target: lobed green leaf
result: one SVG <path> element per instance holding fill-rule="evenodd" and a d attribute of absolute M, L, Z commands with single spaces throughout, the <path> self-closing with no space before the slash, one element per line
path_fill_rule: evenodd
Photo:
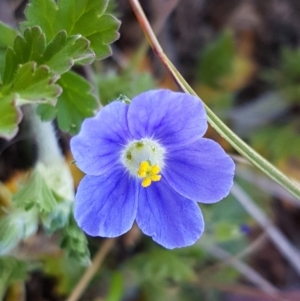
<path fill-rule="evenodd" d="M 91 87 L 89 83 L 85 79 L 73 72 L 70 71 L 62 75 L 58 83 L 63 88 L 63 92 L 59 97 L 56 105 L 57 113 L 58 124 L 61 129 L 70 133 L 71 134 L 76 134 L 80 130 L 81 124 L 85 118 L 93 116 L 98 107 L 97 99 L 90 93 Z M 53 112 L 53 107 L 46 107 L 44 106 L 41 108 L 38 107 L 38 114 L 43 114 L 43 116 L 51 115 L 54 111 Z"/>
<path fill-rule="evenodd" d="M 49 188 L 44 179 L 37 171 L 33 172 L 28 180 L 22 188 L 13 196 L 13 200 L 17 207 L 22 208 L 27 210 L 35 207 L 42 213 L 47 213 L 53 211 L 57 203 L 58 198 L 51 188 Z"/>
<path fill-rule="evenodd" d="M 24 32 L 25 29 L 36 25 L 40 26 L 45 34 L 48 42 L 49 41 L 54 38 L 57 33 L 65 29 L 68 35 L 68 36 L 73 35 L 77 36 L 80 35 L 90 41 L 91 50 L 95 52 L 97 59 L 103 59 L 111 54 L 110 44 L 116 40 L 119 36 L 118 31 L 120 23 L 117 19 L 110 15 L 105 13 L 107 8 L 108 0 L 101 0 L 97 1 L 91 0 L 84 0 L 80 1 L 72 0 L 61 0 L 56 3 L 54 0 L 45 0 L 41 1 L 37 0 L 32 0 L 27 7 L 25 11 L 26 21 L 21 24 L 21 28 Z"/>
<path fill-rule="evenodd" d="M 95 56 L 94 52 L 89 47 L 90 42 L 86 39 L 78 35 L 68 37 L 66 31 L 61 31 L 57 33 L 51 41 L 47 44 L 45 36 L 40 27 L 35 26 L 35 27 L 25 29 L 23 36 L 19 35 L 16 38 L 14 42 L 13 47 L 9 47 L 6 54 L 4 68 L 2 75 L 2 81 L 3 85 L 7 85 L 12 82 L 19 66 L 33 61 L 37 63 L 37 65 L 47 65 L 51 72 L 60 74 L 67 71 L 76 63 L 89 63 L 93 61 Z"/>
<path fill-rule="evenodd" d="M 16 106 L 17 95 L 13 94 L 3 97 L 0 96 L 0 110 L 1 114 L 0 123 L 0 137 L 2 137 L 8 139 L 12 138 L 17 132 L 18 130 L 18 125 L 22 117 L 22 113 L 20 109 Z"/>
<path fill-rule="evenodd" d="M 47 46 L 46 50 L 42 57 L 37 61 L 40 64 L 45 64 L 50 67 L 53 72 L 61 74 L 66 72 L 76 63 L 86 64 L 90 63 L 94 60 L 95 56 L 94 52 L 89 48 L 90 42 L 84 38 L 79 35 L 73 36 L 68 37 L 66 31 L 60 31 L 50 42 Z"/>
<path fill-rule="evenodd" d="M 61 246 L 67 253 L 68 257 L 74 259 L 82 265 L 88 265 L 90 262 L 90 255 L 89 250 L 87 246 L 87 241 L 86 237 L 82 231 L 77 225 L 71 213 L 70 216 L 68 225 L 64 227 L 62 233 L 61 242 Z"/>
<path fill-rule="evenodd" d="M 5 59 L 5 55 L 7 48 L 12 46 L 14 42 L 14 40 L 18 33 L 16 30 L 8 26 L 0 21 L 0 85 L 2 81 L 1 79 L 1 75 L 3 71 L 3 68 Z"/>
<path fill-rule="evenodd" d="M 53 76 L 48 67 L 44 65 L 37 67 L 36 62 L 30 62 L 20 66 L 15 76 L 13 85 L 12 90 L 19 94 L 18 104 L 23 104 L 29 102 L 35 101 L 44 102 L 54 101 L 62 92 L 61 87 L 55 84 L 54 83 L 57 77 Z"/>

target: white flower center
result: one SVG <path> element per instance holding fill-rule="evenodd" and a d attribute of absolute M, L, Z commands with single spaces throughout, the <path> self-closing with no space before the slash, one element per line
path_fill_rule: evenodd
<path fill-rule="evenodd" d="M 143 179 L 142 186 L 147 188 L 151 183 L 153 181 L 159 181 L 162 176 L 157 174 L 163 169 L 164 165 L 164 161 L 165 149 L 156 141 L 152 140 L 148 138 L 143 138 L 145 139 L 130 141 L 125 147 L 121 155 L 121 159 L 123 164 L 129 172 L 133 176 Z"/>

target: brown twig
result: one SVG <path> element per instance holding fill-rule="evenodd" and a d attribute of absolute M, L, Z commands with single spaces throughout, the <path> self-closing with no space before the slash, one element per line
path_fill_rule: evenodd
<path fill-rule="evenodd" d="M 81 296 L 92 279 L 99 269 L 102 263 L 108 254 L 112 249 L 115 243 L 115 239 L 107 239 L 100 247 L 98 252 L 97 253 L 94 257 L 92 263 L 86 270 L 84 274 L 69 297 L 66 301 L 77 301 Z"/>

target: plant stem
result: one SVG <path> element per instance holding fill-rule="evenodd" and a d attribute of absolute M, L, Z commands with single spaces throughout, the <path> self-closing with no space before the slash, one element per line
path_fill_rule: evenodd
<path fill-rule="evenodd" d="M 97 253 L 94 257 L 92 263 L 86 270 L 84 274 L 69 297 L 66 301 L 77 301 L 82 295 L 88 285 L 96 273 L 99 269 L 102 263 L 115 244 L 115 239 L 106 239 L 102 245 L 100 247 Z"/>
<path fill-rule="evenodd" d="M 249 146 L 226 126 L 210 109 L 209 107 L 204 104 L 207 113 L 208 121 L 213 128 L 238 152 L 244 157 L 248 159 L 252 164 L 261 170 L 291 193 L 300 201 L 300 185 L 290 179 L 269 162 L 265 159 Z M 187 93 L 198 97 L 194 91 L 185 80 L 163 51 L 143 11 L 138 0 L 130 0 L 131 5 L 149 43 L 159 58 L 172 75 L 174 79 L 181 89 Z"/>

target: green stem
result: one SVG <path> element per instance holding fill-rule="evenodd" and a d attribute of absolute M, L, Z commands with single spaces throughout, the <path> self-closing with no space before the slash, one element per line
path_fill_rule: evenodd
<path fill-rule="evenodd" d="M 293 195 L 300 200 L 300 185 L 290 179 L 248 145 L 226 126 L 213 112 L 208 106 L 204 104 L 207 114 L 209 124 L 238 152 L 267 175 L 286 189 Z M 194 90 L 189 85 L 165 54 L 156 37 L 140 5 L 138 0 L 130 0 L 133 9 L 149 43 L 164 65 L 170 72 L 181 89 L 185 92 L 198 97 Z"/>

